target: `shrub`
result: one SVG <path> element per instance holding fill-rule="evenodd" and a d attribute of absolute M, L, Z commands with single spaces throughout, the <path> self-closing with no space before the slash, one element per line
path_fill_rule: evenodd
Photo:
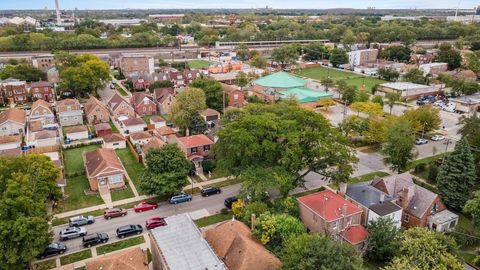
<path fill-rule="evenodd" d="M 216 161 L 214 160 L 204 160 L 203 162 L 202 160 L 202 165 L 203 171 L 204 173 L 213 172 L 213 171 L 216 167 Z"/>
<path fill-rule="evenodd" d="M 428 179 L 435 183 L 436 181 L 436 180 L 439 170 L 438 166 L 435 164 L 431 164 L 429 167 Z"/>
<path fill-rule="evenodd" d="M 236 201 L 232 204 L 232 210 L 234 214 L 237 218 L 239 218 L 243 217 L 244 210 L 245 208 L 245 204 L 243 200 L 241 199 L 240 199 Z"/>
<path fill-rule="evenodd" d="M 257 218 L 258 217 L 262 214 L 266 212 L 267 212 L 268 208 L 267 204 L 266 204 L 262 202 L 252 202 L 245 206 L 245 208 L 243 212 L 243 221 L 246 223 L 250 225 L 251 223 L 251 218 L 252 214 L 255 214 Z"/>
<path fill-rule="evenodd" d="M 414 172 L 417 173 L 424 172 L 426 169 L 426 165 L 423 163 L 419 163 L 421 164 L 416 165 L 414 169 Z"/>

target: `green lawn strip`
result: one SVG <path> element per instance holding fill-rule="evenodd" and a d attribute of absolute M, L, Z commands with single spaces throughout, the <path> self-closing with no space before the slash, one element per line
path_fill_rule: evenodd
<path fill-rule="evenodd" d="M 52 259 L 37 263 L 34 264 L 34 269 L 37 270 L 48 270 L 56 268 L 56 259 Z"/>
<path fill-rule="evenodd" d="M 128 93 L 121 87 L 117 84 L 115 84 L 116 91 L 117 90 L 120 94 L 120 95 L 124 96 L 128 96 Z"/>
<path fill-rule="evenodd" d="M 118 129 L 117 128 L 110 119 L 110 122 L 109 123 L 113 134 L 114 133 L 119 133 Z"/>
<path fill-rule="evenodd" d="M 192 61 L 188 61 L 188 66 L 191 68 L 195 69 L 206 68 L 210 66 L 213 62 L 212 62 L 205 60 L 190 60 Z"/>
<path fill-rule="evenodd" d="M 411 162 L 407 165 L 407 170 L 410 170 L 416 168 L 414 167 L 420 164 L 428 164 L 441 158 L 443 158 L 444 154 L 443 153 L 437 155 L 424 158 L 415 160 Z"/>
<path fill-rule="evenodd" d="M 122 190 L 115 191 L 111 191 L 111 195 L 112 201 L 117 201 L 133 197 L 135 196 L 130 186 L 126 182 L 126 188 Z"/>
<path fill-rule="evenodd" d="M 64 150 L 63 152 L 65 168 L 65 171 L 67 179 L 73 176 L 83 175 L 84 173 L 83 153 L 92 151 L 97 149 L 101 147 L 101 145 L 90 145 L 82 147 Z M 68 182 L 67 185 L 68 187 Z"/>
<path fill-rule="evenodd" d="M 186 190 L 183 191 L 187 194 L 194 195 L 200 193 L 200 188 L 197 187 L 193 189 L 193 192 L 191 188 L 188 189 Z"/>
<path fill-rule="evenodd" d="M 304 191 L 302 192 L 296 193 L 291 196 L 296 197 L 298 197 L 296 198 L 311 194 L 325 190 L 325 187 L 320 187 L 320 188 L 309 190 Z"/>
<path fill-rule="evenodd" d="M 101 245 L 103 246 L 96 247 L 97 252 L 98 256 L 104 254 L 123 249 L 140 244 L 145 243 L 145 240 L 143 236 L 139 236 L 135 237 L 120 241 L 109 244 Z"/>
<path fill-rule="evenodd" d="M 244 181 L 240 178 L 233 178 L 231 179 L 230 179 L 220 182 L 209 185 L 207 186 L 210 187 L 222 187 L 234 185 L 242 182 Z M 206 185 L 205 187 L 207 187 Z"/>
<path fill-rule="evenodd" d="M 87 259 L 92 257 L 92 254 L 90 249 L 89 249 L 78 252 L 70 254 L 65 256 L 60 257 L 60 259 L 61 265 L 65 265 L 73 263 L 79 261 Z"/>
<path fill-rule="evenodd" d="M 97 205 L 103 204 L 104 202 L 101 197 L 97 194 L 93 195 L 85 195 L 84 190 L 89 188 L 89 183 L 85 176 L 81 175 L 76 177 L 70 178 L 67 180 L 67 184 L 65 188 L 65 192 L 67 196 L 67 198 L 59 202 L 54 211 L 55 213 L 59 213 L 74 210 Z"/>
<path fill-rule="evenodd" d="M 220 222 L 231 219 L 233 215 L 233 213 L 229 213 L 225 214 L 220 213 L 218 214 L 202 218 L 195 221 L 196 225 L 201 228 L 201 227 L 205 227 Z"/>
<path fill-rule="evenodd" d="M 86 270 L 86 266 L 81 266 L 83 267 L 75 268 L 75 270 Z"/>
<path fill-rule="evenodd" d="M 136 188 L 139 194 L 140 195 L 144 195 L 144 193 L 140 186 L 140 181 L 141 173 L 142 175 L 144 169 L 144 165 L 136 160 L 132 153 L 131 153 L 129 148 L 124 148 L 126 149 L 120 149 L 116 150 L 116 152 L 122 162 L 124 167 L 126 168 L 127 172 Z"/>
<path fill-rule="evenodd" d="M 71 217 L 59 218 L 53 218 L 52 221 L 52 226 L 56 226 L 68 223 L 70 218 L 73 217 L 72 215 Z M 102 216 L 104 213 L 104 209 L 100 209 L 100 210 L 91 211 L 91 212 L 82 213 L 81 215 L 88 216 L 90 215 L 96 217 Z"/>
<path fill-rule="evenodd" d="M 210 180 L 224 177 L 228 177 L 229 175 L 228 173 L 218 169 L 214 169 L 212 173 L 211 172 L 211 176 L 208 175 L 208 173 L 205 173 L 205 176 Z"/>

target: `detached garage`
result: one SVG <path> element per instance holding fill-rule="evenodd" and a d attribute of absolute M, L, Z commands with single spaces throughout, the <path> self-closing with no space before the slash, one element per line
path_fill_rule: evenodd
<path fill-rule="evenodd" d="M 76 126 L 65 128 L 65 137 L 71 141 L 86 139 L 88 139 L 89 136 L 87 127 L 82 125 L 83 126 Z"/>

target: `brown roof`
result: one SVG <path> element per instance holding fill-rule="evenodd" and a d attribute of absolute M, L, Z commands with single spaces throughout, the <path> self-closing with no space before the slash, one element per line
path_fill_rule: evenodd
<path fill-rule="evenodd" d="M 91 178 L 97 177 L 99 175 L 109 169 L 107 173 L 116 172 L 125 172 L 122 165 L 114 150 L 105 148 L 101 148 L 96 150 L 89 152 L 84 153 L 84 163 L 86 172 L 88 177 Z"/>
<path fill-rule="evenodd" d="M 159 148 L 165 145 L 165 142 L 164 142 L 160 139 L 156 137 L 153 137 L 150 141 L 143 146 L 142 147 L 142 151 L 145 155 L 150 149 Z"/>
<path fill-rule="evenodd" d="M 147 253 L 140 248 L 136 247 L 124 251 L 101 257 L 96 258 L 86 262 L 86 270 L 147 270 L 150 268 L 148 266 Z"/>
<path fill-rule="evenodd" d="M 14 135 L 10 136 L 0 136 L 0 144 L 3 144 L 17 142 L 21 142 L 22 137 L 19 135 Z"/>
<path fill-rule="evenodd" d="M 209 108 L 208 108 L 202 112 L 201 115 L 204 116 L 218 116 L 220 113 L 217 111 L 213 109 Z"/>
<path fill-rule="evenodd" d="M 156 131 L 156 132 L 162 136 L 171 135 L 176 134 L 176 132 L 171 128 L 167 126 L 163 126 L 154 130 Z"/>
<path fill-rule="evenodd" d="M 47 139 L 52 138 L 56 138 L 57 136 L 57 131 L 55 130 L 41 130 L 43 131 L 36 132 L 35 135 L 34 134 L 36 140 Z"/>
<path fill-rule="evenodd" d="M 174 96 L 174 89 L 172 88 L 158 88 L 154 90 L 154 96 L 156 101 L 160 103 L 163 103 L 168 96 L 170 95 Z"/>
<path fill-rule="evenodd" d="M 144 99 L 144 98 L 148 98 L 152 103 L 153 101 L 153 97 L 151 95 L 144 92 L 134 92 L 133 97 L 133 99 L 135 106 L 141 105 Z"/>
<path fill-rule="evenodd" d="M 145 123 L 143 119 L 139 118 L 129 118 L 121 122 L 125 125 L 123 126 L 131 126 L 144 124 L 145 126 Z"/>
<path fill-rule="evenodd" d="M 150 119 L 150 121 L 154 123 L 159 122 L 163 122 L 166 120 L 160 116 L 152 116 Z"/>
<path fill-rule="evenodd" d="M 33 132 L 39 131 L 43 130 L 43 125 L 41 121 L 30 121 L 29 123 L 30 131 Z"/>
<path fill-rule="evenodd" d="M 94 96 L 90 96 L 90 97 L 84 106 L 85 112 L 87 115 L 91 113 L 92 111 L 98 107 L 105 111 L 104 112 L 108 114 L 108 110 L 106 109 L 105 105 L 96 98 Z"/>
<path fill-rule="evenodd" d="M 50 113 L 52 113 L 50 109 L 51 107 L 51 105 L 47 102 L 41 99 L 39 99 L 35 101 L 32 105 L 31 110 L 33 110 L 41 106 L 46 108 L 50 110 Z"/>
<path fill-rule="evenodd" d="M 0 150 L 0 156 L 20 156 L 22 153 L 22 151 L 20 147 L 19 148 L 3 150 Z"/>
<path fill-rule="evenodd" d="M 36 82 L 32 82 L 31 85 L 32 88 L 39 87 L 51 87 L 51 83 L 44 81 L 40 81 Z"/>
<path fill-rule="evenodd" d="M 109 123 L 101 123 L 94 125 L 95 130 L 98 131 L 107 130 L 111 130 L 111 127 Z"/>
<path fill-rule="evenodd" d="M 25 111 L 20 109 L 14 108 L 10 108 L 0 113 L 0 124 L 2 124 L 8 121 L 13 121 L 21 124 L 25 124 L 26 120 L 26 115 Z"/>
<path fill-rule="evenodd" d="M 225 83 L 221 83 L 222 86 L 224 91 L 228 92 L 229 93 L 235 91 L 241 91 L 240 89 L 235 86 L 226 84 Z"/>
<path fill-rule="evenodd" d="M 280 260 L 267 250 L 258 242 L 251 237 L 251 233 L 248 227 L 240 221 L 227 221 L 218 225 L 214 228 L 206 231 L 206 238 L 216 253 L 225 263 L 229 270 L 250 270 L 248 269 L 269 270 L 278 269 L 282 266 Z"/>
<path fill-rule="evenodd" d="M 131 134 L 130 137 L 133 140 L 137 140 L 150 138 L 153 136 L 148 132 L 144 131 L 142 132 L 136 132 Z"/>
<path fill-rule="evenodd" d="M 79 125 L 79 126 L 66 127 L 65 130 L 65 132 L 66 134 L 73 133 L 88 131 L 87 127 L 83 125 Z"/>
<path fill-rule="evenodd" d="M 57 101 L 57 106 L 66 106 L 71 105 L 69 106 L 75 105 L 79 105 L 79 101 L 77 99 L 73 99 L 69 98 L 68 99 L 64 99 L 59 101 Z"/>
<path fill-rule="evenodd" d="M 108 102 L 108 104 L 112 110 L 113 111 L 115 111 L 118 106 L 123 102 L 124 102 L 129 106 L 130 106 L 127 101 L 123 98 L 117 93 L 115 93 L 110 99 Z"/>
<path fill-rule="evenodd" d="M 102 136 L 103 139 L 105 143 L 116 142 L 120 141 L 124 141 L 126 139 L 123 136 L 117 133 L 112 133 L 114 134 L 110 134 Z"/>
<path fill-rule="evenodd" d="M 178 143 L 182 145 L 187 149 L 195 147 L 199 147 L 207 145 L 212 145 L 215 143 L 205 135 L 201 134 L 197 134 L 199 135 L 196 135 L 185 137 L 178 138 Z"/>

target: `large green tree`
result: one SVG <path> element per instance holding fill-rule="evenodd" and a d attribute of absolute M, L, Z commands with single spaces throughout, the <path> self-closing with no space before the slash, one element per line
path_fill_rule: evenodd
<path fill-rule="evenodd" d="M 415 139 L 415 131 L 413 126 L 408 120 L 401 118 L 397 118 L 390 122 L 386 130 L 385 140 L 382 146 L 382 152 L 384 155 L 384 162 L 390 165 L 391 169 L 397 172 L 401 172 L 405 170 L 408 163 L 410 161 L 415 157 L 414 149 Z"/>
<path fill-rule="evenodd" d="M 480 219 L 480 191 L 476 191 L 471 199 L 466 202 L 463 208 L 463 212 L 471 216 L 472 217 L 471 222 L 470 228 L 469 229 L 470 233 L 474 233 L 477 221 Z"/>
<path fill-rule="evenodd" d="M 476 178 L 474 158 L 472 154 L 466 138 L 462 138 L 456 145 L 454 151 L 450 153 L 440 167 L 436 180 L 439 193 L 446 204 L 456 209 L 462 209 L 468 199 L 470 198 L 471 190 L 475 183 Z"/>
<path fill-rule="evenodd" d="M 400 241 L 400 231 L 395 225 L 392 219 L 388 218 L 381 218 L 369 222 L 367 226 L 368 233 L 367 246 L 366 257 L 370 260 L 378 262 L 389 262 L 393 257 L 396 253 L 399 247 Z"/>
<path fill-rule="evenodd" d="M 188 88 L 187 90 L 182 92 L 177 95 L 172 105 L 171 113 L 173 123 L 181 129 L 186 130 L 191 124 L 192 116 L 197 113 L 201 112 L 207 108 L 206 103 L 205 93 L 203 90 L 195 88 Z"/>
<path fill-rule="evenodd" d="M 439 110 L 431 105 L 425 105 L 419 107 L 415 109 L 410 109 L 404 112 L 403 116 L 412 123 L 414 127 L 417 132 L 427 132 L 439 129 L 441 124 L 441 120 Z"/>
<path fill-rule="evenodd" d="M 449 44 L 441 44 L 439 47 L 439 52 L 437 56 L 434 58 L 435 62 L 444 62 L 448 64 L 448 70 L 454 70 L 460 67 L 462 63 L 462 57 L 459 51 L 458 51 Z"/>
<path fill-rule="evenodd" d="M 348 56 L 345 50 L 336 48 L 330 52 L 330 57 L 329 59 L 331 64 L 335 67 L 339 67 L 340 65 L 348 63 Z"/>
<path fill-rule="evenodd" d="M 410 70 L 403 76 L 403 80 L 409 82 L 420 84 L 427 85 L 430 83 L 430 78 L 424 75 L 422 71 L 416 68 Z"/>
<path fill-rule="evenodd" d="M 327 50 L 323 44 L 319 43 L 310 43 L 310 44 L 303 48 L 304 52 L 303 58 L 307 61 L 315 61 L 327 59 L 329 58 L 329 54 Z"/>
<path fill-rule="evenodd" d="M 149 150 L 146 156 L 146 164 L 147 166 L 141 177 L 141 187 L 147 194 L 166 195 L 181 191 L 184 186 L 188 183 L 187 177 L 190 167 L 190 163 L 186 158 L 184 153 L 174 144 L 167 144 L 167 145 L 157 148 Z"/>
<path fill-rule="evenodd" d="M 41 70 L 36 68 L 31 65 L 25 64 L 20 64 L 16 65 L 6 65 L 0 73 L 0 79 L 14 78 L 20 80 L 24 80 L 28 82 L 33 81 L 47 80 L 46 79 L 46 73 Z"/>
<path fill-rule="evenodd" d="M 395 103 L 399 101 L 401 97 L 400 93 L 392 92 L 388 92 L 387 94 L 386 92 L 387 104 L 390 109 L 390 114 L 392 114 L 393 107 L 395 104 Z"/>
<path fill-rule="evenodd" d="M 403 232 L 402 239 L 398 253 L 398 254 L 388 266 L 382 269 L 387 270 L 402 270 L 406 269 L 419 270 L 441 270 L 445 269 L 454 270 L 460 270 L 465 268 L 456 256 L 457 246 L 454 239 L 442 233 L 424 228 L 416 227 L 418 228 L 412 228 Z"/>
<path fill-rule="evenodd" d="M 396 70 L 390 68 L 386 68 L 382 67 L 378 69 L 378 75 L 381 79 L 392 82 L 397 80 L 400 75 Z"/>
<path fill-rule="evenodd" d="M 293 45 L 283 45 L 283 46 L 273 49 L 271 56 L 272 59 L 283 67 L 285 67 L 289 64 L 290 64 L 294 63 L 297 59 L 299 55 L 298 49 L 297 46 Z"/>
<path fill-rule="evenodd" d="M 344 243 L 336 243 L 325 236 L 323 236 L 316 234 L 302 234 L 291 238 L 285 244 L 281 254 L 281 259 L 283 263 L 282 269 L 303 270 L 317 269 L 342 270 L 358 270 L 363 269 L 361 257 L 356 254 L 352 246 Z"/>
<path fill-rule="evenodd" d="M 403 62 L 407 62 L 410 60 L 411 56 L 411 51 L 409 47 L 407 46 L 395 45 L 397 46 L 391 46 L 383 50 L 380 56 L 385 59 L 387 59 L 393 61 Z"/>
<path fill-rule="evenodd" d="M 193 81 L 189 86 L 195 88 L 201 89 L 205 92 L 205 96 L 206 102 L 207 107 L 214 109 L 218 111 L 223 111 L 223 89 L 221 84 L 215 80 L 206 78 L 200 78 Z"/>
<path fill-rule="evenodd" d="M 207 124 L 204 119 L 200 114 L 200 113 L 197 112 L 192 115 L 190 120 L 189 127 L 190 135 L 204 134 L 207 130 L 208 129 Z"/>
<path fill-rule="evenodd" d="M 50 199 L 58 199 L 61 195 L 56 183 L 59 171 L 48 157 L 41 155 L 29 155 L 21 157 L 0 157 L 0 264 L 0 269 L 26 269 L 27 265 L 37 257 L 51 241 L 52 237 L 49 231 L 48 216 L 45 202 Z"/>

